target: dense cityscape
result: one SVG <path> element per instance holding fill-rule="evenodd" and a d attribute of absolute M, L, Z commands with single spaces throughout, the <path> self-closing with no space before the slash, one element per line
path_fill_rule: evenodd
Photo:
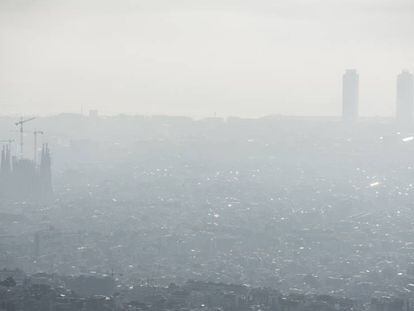
<path fill-rule="evenodd" d="M 0 0 L 0 311 L 414 311 L 414 0 L 4 0 Z"/>
<path fill-rule="evenodd" d="M 151 116 L 100 116 L 96 110 L 87 115 L 71 114 L 32 118 L 0 117 L 0 131 L 5 134 L 12 124 L 27 129 L 42 128 L 42 135 L 31 142 L 29 134 L 5 141 L 1 156 L 0 251 L 0 310 L 279 310 L 283 311 L 330 310 L 406 311 L 414 309 L 414 157 L 414 137 L 412 76 L 404 72 L 398 79 L 397 118 L 358 118 L 358 74 L 349 70 L 344 76 L 344 118 L 291 117 L 273 116 L 254 119 L 228 118 L 209 118 L 197 120 L 185 117 Z"/>

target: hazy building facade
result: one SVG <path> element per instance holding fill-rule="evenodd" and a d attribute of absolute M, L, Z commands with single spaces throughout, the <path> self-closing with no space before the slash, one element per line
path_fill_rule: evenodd
<path fill-rule="evenodd" d="M 343 76 L 343 95 L 342 93 L 343 106 L 342 117 L 345 122 L 354 122 L 358 119 L 359 99 L 359 76 L 356 70 L 352 69 L 353 70 L 347 70 Z"/>
<path fill-rule="evenodd" d="M 402 73 L 398 75 L 397 80 L 397 90 L 396 113 L 396 118 L 398 123 L 406 125 L 413 123 L 414 113 L 414 79 L 413 74 L 407 71 L 403 71 Z"/>
<path fill-rule="evenodd" d="M 3 146 L 1 154 L 0 175 L 0 194 L 1 198 L 20 201 L 41 201 L 50 199 L 53 193 L 51 175 L 51 161 L 50 152 L 48 147 L 45 143 L 42 148 L 40 165 L 38 168 L 34 162 L 28 159 L 19 159 L 11 154 L 10 146 Z"/>

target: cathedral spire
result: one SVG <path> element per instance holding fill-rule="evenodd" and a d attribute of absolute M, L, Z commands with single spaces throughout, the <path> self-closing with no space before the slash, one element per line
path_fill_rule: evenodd
<path fill-rule="evenodd" d="M 52 188 L 51 167 L 51 160 L 50 151 L 48 145 L 49 144 L 43 144 L 42 147 L 40 163 L 39 171 L 39 175 L 41 182 L 41 195 L 45 198 L 50 198 L 53 192 Z"/>
<path fill-rule="evenodd" d="M 7 174 L 11 172 L 10 153 L 10 149 L 7 145 L 3 145 L 1 155 L 1 161 L 0 170 L 2 174 Z"/>

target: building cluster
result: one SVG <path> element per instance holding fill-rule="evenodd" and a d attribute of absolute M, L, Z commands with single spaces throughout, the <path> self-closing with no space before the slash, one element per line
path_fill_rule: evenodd
<path fill-rule="evenodd" d="M 147 141 L 129 149 L 130 153 L 116 150 L 113 154 L 129 156 L 114 166 L 114 157 L 106 158 L 111 151 L 93 156 L 97 161 L 80 166 L 73 165 L 71 171 L 56 170 L 54 190 L 58 198 L 48 209 L 15 205 L 3 208 L 0 220 L 0 231 L 5 235 L 1 240 L 0 267 L 21 268 L 32 273 L 38 271 L 57 272 L 64 275 L 81 274 L 92 270 L 101 273 L 112 271 L 132 286 L 139 280 L 150 278 L 153 284 L 164 286 L 172 282 L 179 284 L 189 279 L 206 280 L 219 283 L 249 284 L 254 287 L 268 286 L 287 292 L 292 288 L 308 293 L 327 293 L 366 300 L 376 292 L 391 294 L 407 292 L 414 296 L 414 262 L 412 237 L 414 233 L 414 211 L 412 207 L 414 192 L 412 177 L 414 139 L 411 132 L 397 133 L 392 123 L 360 122 L 356 126 L 359 130 L 348 134 L 348 129 L 334 120 L 278 120 L 266 120 L 234 120 L 223 126 L 219 139 L 210 134 L 209 140 Z M 126 148 L 116 139 L 116 148 Z M 169 135 L 175 131 L 171 125 Z"/>
<path fill-rule="evenodd" d="M 267 118 L 247 120 L 242 119 L 194 121 L 174 118 L 152 119 L 113 117 L 95 123 L 62 115 L 54 125 L 56 129 L 68 118 L 66 128 L 82 131 L 88 126 L 107 140 L 101 143 L 85 140 L 70 144 L 53 143 L 55 152 L 68 157 L 67 169 L 57 169 L 54 190 L 60 199 L 49 205 L 5 204 L 0 211 L 0 267 L 18 267 L 30 273 L 41 271 L 74 277 L 59 277 L 47 274 L 35 274 L 27 278 L 20 273 L 0 272 L 0 310 L 265 310 L 296 311 L 331 310 L 412 311 L 414 296 L 414 210 L 411 205 L 414 199 L 413 170 L 414 137 L 411 131 L 397 131 L 392 123 L 359 122 L 354 133 L 334 120 Z M 32 161 L 14 158 L 6 145 L 3 150 L 0 169 L 4 194 L 13 197 L 13 188 L 21 191 L 16 196 L 22 198 L 21 186 L 31 176 L 28 193 L 50 191 L 50 153 L 46 144 L 42 149 L 39 165 Z M 145 139 L 130 142 L 132 126 L 152 129 L 141 132 Z M 80 274 L 112 275 L 115 280 Z M 15 182 L 23 168 L 26 178 Z"/>
<path fill-rule="evenodd" d="M 147 284 L 126 287 L 108 276 L 92 276 L 64 277 L 53 274 L 39 273 L 32 275 L 25 275 L 21 270 L 0 270 L 0 311 L 7 311 L 42 311 L 46 310 L 55 311 L 145 311 L 165 311 L 169 310 L 192 311 L 257 311 L 261 310 L 294 311 L 393 311 L 408 311 L 412 310 L 411 300 L 405 297 L 389 296 L 383 296 L 373 297 L 369 303 L 364 304 L 356 300 L 331 295 L 303 294 L 295 293 L 283 294 L 271 288 L 255 287 L 240 285 L 195 281 L 188 281 L 181 285 L 171 284 L 167 286 L 154 286 Z M 72 286 L 68 279 L 82 284 L 87 278 L 94 292 L 86 291 Z M 112 284 L 112 291 L 108 294 L 108 284 Z"/>
<path fill-rule="evenodd" d="M 408 125 L 413 124 L 414 118 L 414 75 L 407 71 L 402 71 L 397 78 L 396 114 L 396 119 L 399 124 L 404 125 Z M 356 69 L 347 70 L 343 76 L 343 92 L 342 96 L 343 100 L 343 110 L 342 115 L 344 122 L 351 123 L 356 121 L 358 117 L 359 101 L 359 75 Z"/>
<path fill-rule="evenodd" d="M 31 201 L 46 200 L 50 198 L 52 194 L 51 161 L 51 157 L 49 148 L 47 144 L 42 145 L 40 163 L 38 164 L 31 160 L 14 156 L 11 151 L 10 145 L 3 145 L 1 152 L 0 177 L 0 196 L 6 200 Z"/>

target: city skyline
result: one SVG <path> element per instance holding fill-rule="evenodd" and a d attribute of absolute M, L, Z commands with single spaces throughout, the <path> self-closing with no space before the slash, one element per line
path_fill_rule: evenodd
<path fill-rule="evenodd" d="M 341 113 L 337 115 L 327 115 L 323 113 L 319 115 L 291 115 L 274 112 L 276 113 L 254 117 L 270 116 L 273 115 L 315 117 L 333 117 L 338 116 L 342 117 L 343 121 L 350 123 L 357 121 L 361 117 L 390 117 L 395 118 L 399 123 L 410 124 L 414 121 L 414 79 L 411 71 L 404 69 L 396 76 L 396 82 L 394 108 L 394 112 L 392 115 L 382 116 L 375 114 L 370 116 L 360 114 L 361 106 L 364 107 L 364 103 L 360 104 L 360 95 L 361 91 L 360 84 L 360 76 L 357 69 L 346 69 L 342 77 L 342 86 Z M 94 117 L 98 117 L 100 111 L 93 106 L 89 106 L 90 109 L 87 109 L 88 106 L 81 105 L 78 112 L 66 111 L 61 111 L 58 113 L 79 113 L 82 115 L 88 115 Z M 190 115 L 181 115 L 195 118 L 222 117 L 238 117 L 238 115 L 217 115 L 216 111 L 211 115 L 198 116 Z M 11 114 L 3 114 L 3 116 L 18 116 L 18 111 Z M 103 114 L 108 115 L 129 114 L 126 112 Z M 138 113 L 129 113 L 132 115 L 146 115 Z M 44 115 L 53 115 L 53 113 Z"/>
<path fill-rule="evenodd" d="M 2 111 L 30 114 L 53 114 L 64 111 L 79 112 L 83 104 L 85 111 L 96 108 L 104 114 L 157 114 L 198 116 L 229 115 L 252 117 L 274 114 L 293 115 L 341 115 L 341 74 L 347 68 L 357 68 L 361 75 L 361 116 L 393 116 L 395 109 L 395 76 L 403 69 L 414 70 L 414 48 L 412 41 L 414 25 L 412 1 L 402 0 L 359 1 L 317 0 L 271 1 L 196 1 L 178 0 L 173 6 L 164 0 L 155 0 L 150 4 L 143 1 L 88 0 L 84 1 L 17 1 L 5 0 L 0 3 L 0 42 L 2 49 L 0 56 L 0 102 Z"/>
<path fill-rule="evenodd" d="M 414 311 L 414 0 L 0 0 L 0 311 L 399 311 Z"/>

